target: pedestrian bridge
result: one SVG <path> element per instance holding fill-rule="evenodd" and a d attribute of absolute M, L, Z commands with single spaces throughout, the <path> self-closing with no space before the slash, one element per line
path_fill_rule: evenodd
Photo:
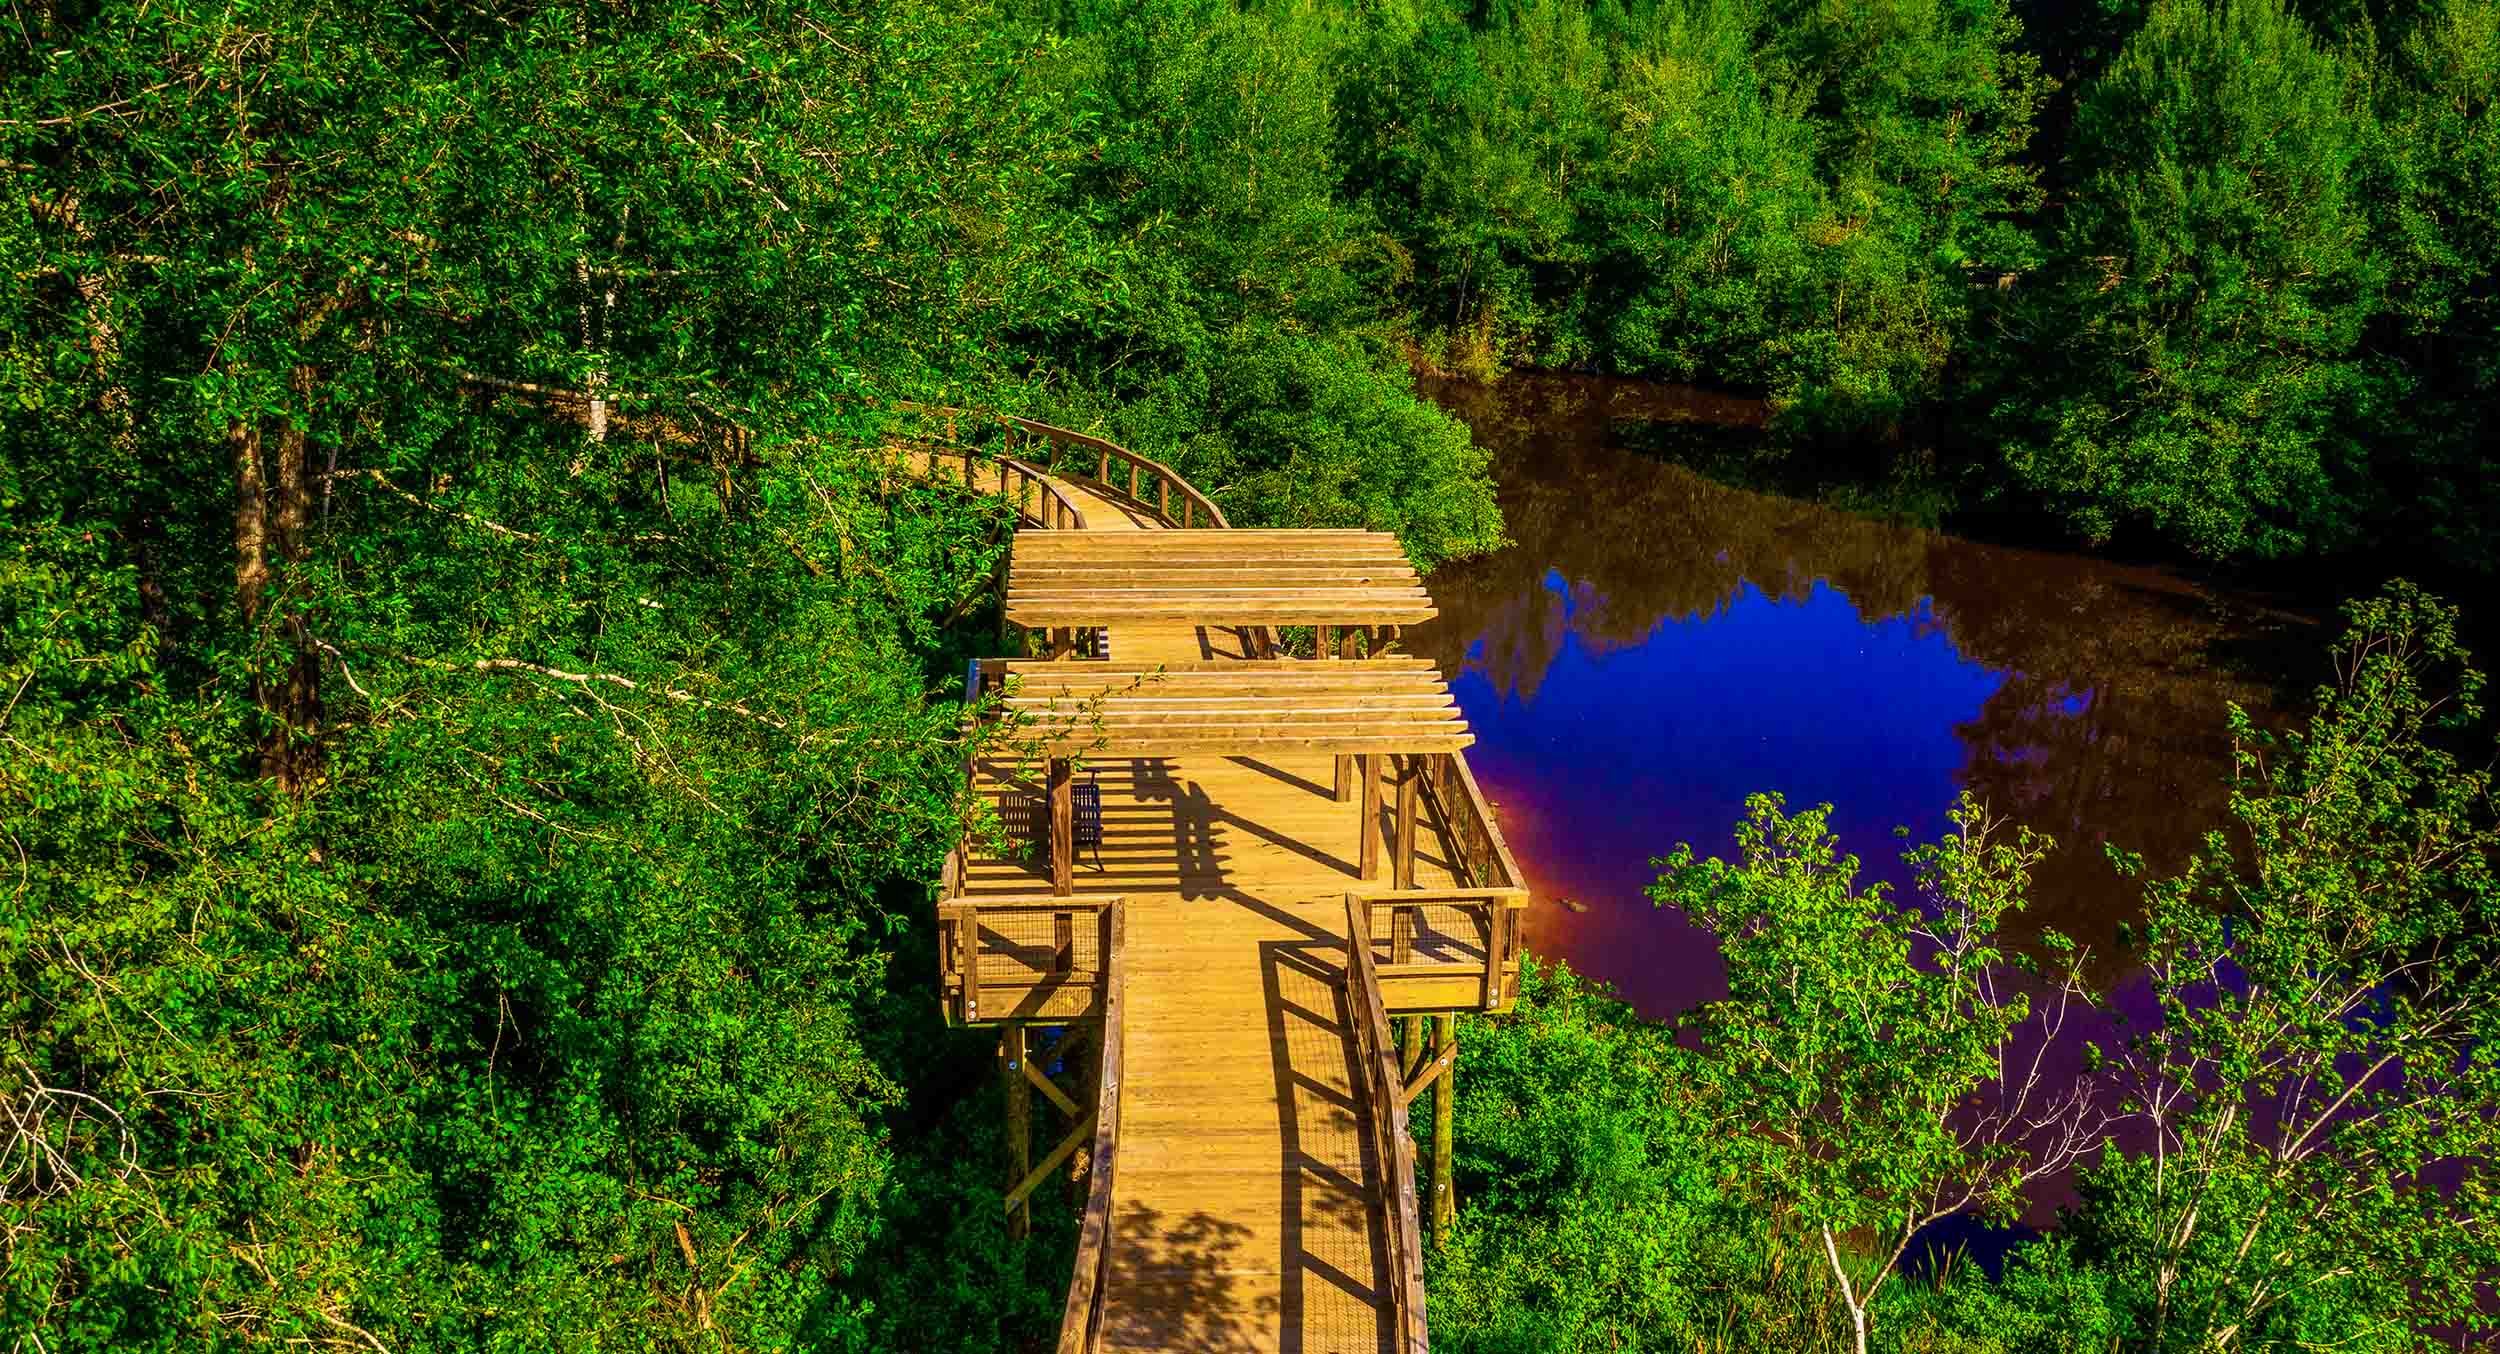
<path fill-rule="evenodd" d="M 938 881 L 941 997 L 951 1023 L 998 1028 L 1008 1103 L 1007 1223 L 1019 1227 L 1081 1165 L 1083 1223 L 1058 1349 L 1062 1351 L 1424 1351 L 1427 1336 L 1420 1268 L 1424 1207 L 1447 1222 L 1456 1012 L 1504 1012 L 1516 998 L 1523 883 L 1463 756 L 1472 738 L 1439 672 L 1396 651 L 1399 629 L 1434 614 L 1429 596 L 1392 537 L 1375 532 L 1234 530 L 1209 498 L 1165 467 L 1110 443 L 1012 416 L 916 408 L 892 449 L 905 472 L 1013 502 L 1020 521 L 1003 582 L 1008 645 L 1032 656 L 977 661 L 967 673 L 967 715 L 981 734 L 966 773 L 1000 830 L 969 834 Z M 1419 1193 L 1408 1106 L 1428 1095 L 1436 1116 L 1429 1193 Z"/>

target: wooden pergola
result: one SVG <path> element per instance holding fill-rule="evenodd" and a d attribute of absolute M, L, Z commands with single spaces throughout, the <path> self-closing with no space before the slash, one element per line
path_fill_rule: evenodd
<path fill-rule="evenodd" d="M 1006 588 L 1005 619 L 1028 630 L 1076 629 L 1120 622 L 1177 622 L 1213 626 L 1402 626 L 1430 619 L 1437 610 L 1394 535 L 1362 530 L 1189 530 L 1076 532 L 1025 530 L 1016 536 Z"/>
<path fill-rule="evenodd" d="M 1475 740 L 1446 685 L 1428 659 L 1390 659 L 1321 663 L 1292 660 L 1254 660 L 1123 669 L 1114 664 L 1025 661 L 1004 663 L 1003 715 L 1023 722 L 1013 741 L 1047 761 L 1053 893 L 1063 896 L 1073 892 L 1073 758 L 1090 755 L 1114 758 L 1307 752 L 1360 760 L 1360 876 L 1369 881 L 1381 877 L 1381 757 L 1398 758 L 1395 830 L 1390 847 L 1397 886 L 1412 887 L 1422 756 L 1461 750 Z"/>

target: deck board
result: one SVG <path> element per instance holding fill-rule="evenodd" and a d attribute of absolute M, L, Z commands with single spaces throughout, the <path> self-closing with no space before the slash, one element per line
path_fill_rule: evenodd
<path fill-rule="evenodd" d="M 1344 893 L 1360 885 L 1360 804 L 1336 801 L 1332 755 L 1291 749 L 1249 756 L 1180 751 L 1167 756 L 1095 757 L 1075 772 L 1101 789 L 1103 844 L 1074 861 L 1075 892 L 1124 897 L 1123 1072 L 1099 1348 L 1116 1351 L 1216 1351 L 1222 1354 L 1375 1354 L 1395 1348 L 1389 1228 L 1382 1202 L 1388 1171 L 1373 1159 L 1341 980 L 1348 958 Z M 1164 619 L 1111 621 L 1107 657 L 1122 669 L 1253 657 L 1245 631 Z M 1047 994 L 1054 955 L 1046 918 L 1008 918 L 1009 943 L 984 956 L 979 975 L 987 1006 L 1021 990 Z M 1038 851 L 971 854 L 959 890 L 967 900 L 1049 892 L 1050 874 Z M 1055 482 L 1084 515 L 1087 536 L 1160 525 L 1075 481 Z M 1040 794 L 1039 766 L 992 761 L 974 767 L 975 789 L 997 802 Z M 1456 850 L 1428 817 L 1414 872 L 1419 888 L 1454 887 Z M 1384 782 L 1375 821 L 1385 873 L 1394 794 Z M 1098 948 L 1080 926 L 1073 966 L 1090 968 Z"/>

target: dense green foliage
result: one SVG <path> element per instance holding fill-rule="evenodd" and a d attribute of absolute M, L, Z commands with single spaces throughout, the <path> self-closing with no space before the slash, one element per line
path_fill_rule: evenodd
<path fill-rule="evenodd" d="M 2242 751 L 2230 797 L 2234 824 L 2177 875 L 2150 881 L 2141 938 L 2153 1006 L 2113 1042 L 2111 1061 L 2038 1059 L 2018 1026 L 2049 1014 L 2005 964 L 1972 965 L 2023 896 L 2036 842 L 1989 840 L 1988 823 L 1966 804 L 1943 841 L 1913 851 L 1923 897 L 1905 908 L 1854 887 L 1817 810 L 1790 815 L 1765 797 L 1739 827 L 1736 860 L 1667 859 L 1657 892 L 1721 933 L 1731 995 L 1670 1027 L 1650 1023 L 1567 971 L 1534 971 L 1517 1016 L 1467 1021 L 1456 1123 L 1460 1221 L 1431 1257 L 1436 1340 L 1466 1350 L 1732 1349 L 2001 1351 L 2417 1350 L 2492 1333 L 2500 1241 L 2489 1203 L 2500 1180 L 2500 974 L 2492 871 L 2500 849 L 2484 746 L 2468 758 L 2447 739 L 2486 738 L 2451 609 L 2403 585 L 2354 608 L 2336 672 L 2305 726 L 2275 737 L 2234 716 Z M 1997 1279 L 1934 1251 L 1953 1242 L 1925 1228 L 1949 1215 L 2008 1218 L 2025 1175 L 2091 1149 L 2059 1235 L 2018 1245 Z M 2068 1083 L 2042 1070 L 2068 1061 L 2083 1069 Z"/>
<path fill-rule="evenodd" d="M 1206 42 L 1264 53 L 1257 63 L 1212 59 L 1265 115 L 1243 188 L 1310 204 L 1293 219 L 1338 250 L 1337 274 L 1396 298 L 1396 320 L 1423 360 L 1475 375 L 1522 363 L 1697 380 L 1769 396 L 1783 447 L 1814 446 L 1869 478 L 1935 466 L 1967 502 L 2054 521 L 2090 543 L 2120 539 L 2215 559 L 2291 558 L 2431 541 L 2441 568 L 2489 573 L 2489 492 L 2500 430 L 2500 118 L 2500 7 L 2487 0 L 2355 5 L 2259 0 L 2014 0 L 1806 5 L 1777 0 L 1525 0 L 1473 6 L 1415 0 L 1329 20 L 1293 6 L 1220 7 Z M 1208 142 L 1200 85 L 1161 85 L 1169 117 Z M 1318 284 L 1298 294 L 1307 307 L 1334 308 L 1342 288 Z M 1306 110 L 1317 99 L 1335 109 L 1333 143 Z M 1339 176 L 1332 206 L 1309 168 L 1326 162 Z"/>
<path fill-rule="evenodd" d="M 0 62 L 0 845 L 0 1325 L 11 1348 L 143 1350 L 296 1343 L 385 1348 L 931 1348 L 1000 1349 L 1055 1328 L 1067 1228 L 1012 1244 L 998 1231 L 991 1059 L 940 1028 L 927 992 L 926 884 L 966 819 L 952 678 L 1001 549 L 999 509 L 890 475 L 875 411 L 894 397 L 995 401 L 1077 416 L 1127 394 L 1167 414 L 1137 421 L 1244 519 L 1391 526 L 1428 562 L 1498 539 L 1479 452 L 1403 383 L 1349 284 L 1315 310 L 1344 242 L 1303 230 L 1293 201 L 1223 199 L 1234 140 L 1174 160 L 1165 111 L 1123 98 L 1132 67 L 1211 75 L 1160 29 L 1063 44 L 1007 13 L 959 6 L 380 5 L 268 2 L 20 6 Z M 1264 230 L 1262 253 L 1228 264 L 1213 250 Z"/>
<path fill-rule="evenodd" d="M 933 1012 L 925 883 L 969 822 L 953 688 L 1001 549 L 1001 509 L 895 476 L 879 453 L 894 400 L 1005 405 L 1170 459 L 1243 523 L 1375 525 L 1428 566 L 1500 540 L 1484 456 L 1407 373 L 1540 362 L 1721 382 L 1768 394 L 1787 442 L 1943 449 L 1984 495 L 2217 558 L 2286 557 L 2406 539 L 2486 569 L 2500 411 L 2500 5 L 2157 0 L 2042 20 L 2006 0 L 1288 3 L 397 3 L 31 0 L 0 24 L 0 1335 L 48 1351 L 222 1347 L 1006 1349 L 1046 1336 L 1066 1269 L 1065 1217 L 1018 1241 L 997 1230 L 992 1060 Z M 2469 695 L 2446 612 L 2405 593 L 2360 614 L 2362 640 L 2305 738 L 2250 753 L 2234 802 L 2241 831 L 2147 894 L 2163 1015 L 2121 1060 L 2163 1155 L 2109 1151 L 2069 1232 L 1986 1285 L 1924 1267 L 1922 1229 L 1967 1207 L 1999 1214 L 2059 1145 L 1967 1131 L 2042 987 L 1998 992 L 1995 929 L 2036 857 L 1979 829 L 1928 847 L 1920 911 L 1857 887 L 1814 814 L 1763 805 L 1738 862 L 1679 860 L 1665 890 L 1727 934 L 1737 996 L 1676 1041 L 1566 974 L 1535 972 L 1521 1020 L 1472 1026 L 1459 1131 L 1468 1211 L 1435 1260 L 1439 1338 L 1461 1348 L 2060 1348 L 2401 1347 L 2488 1285 L 2492 1015 L 2487 782 L 2443 756 L 2430 702 Z M 2313 1114 L 2247 1115 L 2240 1088 Z"/>

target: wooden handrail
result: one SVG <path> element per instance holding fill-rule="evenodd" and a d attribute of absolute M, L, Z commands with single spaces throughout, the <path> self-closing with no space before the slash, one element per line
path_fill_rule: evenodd
<path fill-rule="evenodd" d="M 1009 424 L 1051 444 L 1052 449 L 1044 458 L 1044 464 L 1063 477 L 1082 481 L 1114 500 L 1156 516 L 1167 525 L 1187 529 L 1198 527 L 1228 528 L 1230 524 L 1219 507 L 1189 481 L 1158 461 L 1097 437 L 1014 415 L 1001 415 Z M 1060 465 L 1063 452 L 1076 452 L 1078 470 Z M 1091 456 L 1094 470 L 1090 475 L 1081 468 Z M 1173 512 L 1173 498 L 1180 498 L 1181 509 L 1177 517 Z M 1126 468 L 1124 474 L 1113 475 L 1114 463 Z M 1152 496 L 1148 497 L 1145 480 L 1154 481 Z"/>
<path fill-rule="evenodd" d="M 1391 959 L 1385 966 L 1374 960 L 1374 972 L 1381 978 L 1447 978 L 1461 972 L 1473 972 L 1478 980 L 1478 1009 L 1493 1011 L 1505 1009 L 1515 997 L 1521 942 L 1519 914 L 1527 906 L 1527 890 L 1514 887 L 1414 890 L 1358 888 L 1347 895 L 1364 901 L 1367 924 L 1375 907 L 1391 910 L 1388 922 Z M 1414 959 L 1415 926 L 1400 928 L 1397 910 L 1421 911 L 1427 908 L 1450 908 L 1467 914 L 1478 929 L 1482 947 L 1481 959 L 1421 960 Z M 1362 943 L 1366 951 L 1380 939 L 1367 931 L 1349 937 Z"/>
<path fill-rule="evenodd" d="M 969 443 L 897 441 L 892 449 L 925 462 L 925 467 L 915 467 L 915 472 L 933 483 L 962 485 L 970 492 L 994 496 L 1009 501 L 1021 522 L 1046 529 L 1081 530 L 1086 526 L 1083 510 L 1053 479 L 1048 472 L 1021 459 L 998 451 L 985 452 Z M 985 464 L 993 468 L 995 484 L 982 483 L 993 476 L 980 469 Z"/>
<path fill-rule="evenodd" d="M 1456 859 L 1452 864 L 1470 886 L 1524 889 L 1526 882 L 1467 763 L 1463 751 L 1428 755 L 1422 787 L 1451 839 Z"/>
<path fill-rule="evenodd" d="M 1074 920 L 1079 913 L 1116 911 L 1124 901 L 1121 896 L 1002 895 L 982 897 L 950 897 L 937 904 L 941 1000 L 951 1023 L 968 1026 L 983 1021 L 980 964 L 983 952 L 980 936 L 983 917 L 1002 915 L 1047 915 L 1055 919 L 1054 938 L 1059 967 L 1037 971 L 1036 982 L 1098 985 L 1107 980 L 1107 947 L 1101 968 L 1078 970 L 1072 963 Z M 1098 1009 L 1103 999 L 1099 992 L 1094 1000 Z"/>
<path fill-rule="evenodd" d="M 1347 1022 L 1356 1042 L 1356 1067 L 1377 1159 L 1390 1174 L 1386 1213 L 1391 1234 L 1388 1239 L 1390 1302 L 1397 1354 L 1428 1354 L 1422 1273 L 1420 1208 L 1417 1200 L 1415 1161 L 1401 1071 L 1368 939 L 1371 933 L 1370 902 L 1363 894 L 1349 892 L 1345 897 L 1349 934 L 1344 996 Z"/>
<path fill-rule="evenodd" d="M 1167 526 L 1229 528 L 1221 507 L 1177 472 L 1158 461 L 1107 440 L 1018 415 L 897 400 L 890 408 L 925 420 L 928 431 L 965 459 L 967 483 L 978 452 L 973 443 L 981 429 L 1006 429 L 1008 437 L 996 456 L 1005 459 L 1035 441 L 1046 444 L 1039 463 L 1046 473 L 1085 484 L 1106 497 L 1156 518 Z"/>
<path fill-rule="evenodd" d="M 1125 905 L 1113 898 L 1105 915 L 1106 955 L 1093 1142 L 1090 1150 L 1088 1195 L 1057 1348 L 1059 1354 L 1089 1354 L 1099 1347 L 1102 1300 L 1107 1284 L 1119 1134 L 1124 1035 Z"/>

